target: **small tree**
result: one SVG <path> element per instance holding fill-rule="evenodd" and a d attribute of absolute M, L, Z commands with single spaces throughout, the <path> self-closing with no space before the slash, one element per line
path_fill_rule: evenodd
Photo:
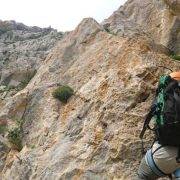
<path fill-rule="evenodd" d="M 58 87 L 58 88 L 54 90 L 52 94 L 54 98 L 56 98 L 62 102 L 65 103 L 67 103 L 67 101 L 74 93 L 73 89 L 71 87 L 67 86 L 62 86 Z"/>

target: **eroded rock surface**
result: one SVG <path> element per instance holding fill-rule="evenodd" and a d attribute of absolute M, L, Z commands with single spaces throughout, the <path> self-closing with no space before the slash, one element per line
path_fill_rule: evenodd
<path fill-rule="evenodd" d="M 3 180 L 25 179 L 38 180 L 75 179 L 94 179 L 105 180 L 113 179 L 132 180 L 136 177 L 136 173 L 141 157 L 141 144 L 139 136 L 145 116 L 153 99 L 158 79 L 161 74 L 169 73 L 169 71 L 159 66 L 165 66 L 174 70 L 180 70 L 180 65 L 178 61 L 174 61 L 169 57 L 164 49 L 156 51 L 157 45 L 147 33 L 143 33 L 136 36 L 132 36 L 133 28 L 124 36 L 117 35 L 112 31 L 108 31 L 104 26 L 99 24 L 93 18 L 85 18 L 75 30 L 71 32 L 56 45 L 41 64 L 37 72 L 27 86 L 22 90 L 12 96 L 0 101 L 0 120 L 6 121 L 8 125 L 12 125 L 15 119 L 23 119 L 23 149 L 19 152 L 11 148 L 5 151 L 4 156 L 0 154 L 0 158 L 5 157 L 0 162 L 1 173 L 0 175 Z M 75 92 L 65 105 L 52 97 L 52 93 L 58 85 L 69 85 Z M 147 146 L 151 144 L 152 134 L 148 133 L 145 141 Z M 114 25 L 122 22 L 115 19 Z M 137 0 L 127 2 L 130 4 L 137 2 Z M 128 7 L 127 3 L 124 8 Z"/>
<path fill-rule="evenodd" d="M 44 60 L 51 49 L 53 48 L 57 41 L 61 39 L 63 35 L 63 33 L 53 29 L 49 27 L 50 28 L 28 27 L 21 23 L 17 23 L 14 21 L 0 21 L 0 85 L 17 86 L 30 74 L 34 73 L 34 71 L 38 69 L 40 65 Z"/>
<path fill-rule="evenodd" d="M 178 54 L 180 53 L 180 33 L 179 29 L 180 25 L 180 0 L 142 0 L 144 1 L 138 0 L 128 0 L 125 5 L 120 7 L 117 11 L 114 12 L 112 16 L 103 22 L 103 26 L 109 31 L 111 31 L 116 34 L 128 36 L 132 35 L 136 36 L 140 34 L 147 33 L 157 44 L 161 44 L 169 48 L 173 51 Z"/>

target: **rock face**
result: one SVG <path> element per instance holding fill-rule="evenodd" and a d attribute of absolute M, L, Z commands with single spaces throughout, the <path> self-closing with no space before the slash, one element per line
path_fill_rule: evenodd
<path fill-rule="evenodd" d="M 28 27 L 21 23 L 17 23 L 14 21 L 0 21 L 0 85 L 17 86 L 20 82 L 24 80 L 25 77 L 34 73 L 38 69 L 40 65 L 44 60 L 52 47 L 56 44 L 56 42 L 62 38 L 63 33 L 57 31 L 51 28 L 44 28 L 44 29 L 37 27 Z"/>
<path fill-rule="evenodd" d="M 178 16 L 180 15 L 180 2 L 177 0 L 164 0 L 164 2 L 168 5 L 172 12 L 173 13 Z"/>
<path fill-rule="evenodd" d="M 119 24 L 121 27 L 121 20 L 113 19 L 114 15 L 109 18 L 110 25 L 108 30 L 104 22 L 102 26 L 93 19 L 89 18 L 83 20 L 75 30 L 71 32 L 59 42 L 50 52 L 46 58 L 41 64 L 35 75 L 25 88 L 14 95 L 10 97 L 0 101 L 0 121 L 4 120 L 10 126 L 14 123 L 15 119 L 19 119 L 23 120 L 23 149 L 19 152 L 11 147 L 7 150 L 4 150 L 4 155 L 0 155 L 1 161 L 1 177 L 3 180 L 26 179 L 46 180 L 63 179 L 126 179 L 128 180 L 136 177 L 136 172 L 141 156 L 141 143 L 139 139 L 140 132 L 144 118 L 152 101 L 159 76 L 170 71 L 159 66 L 166 66 L 174 70 L 179 70 L 180 66 L 179 62 L 174 61 L 165 54 L 163 50 L 156 51 L 156 45 L 149 33 L 141 33 L 136 36 L 131 36 L 136 30 L 132 29 L 123 36 L 116 35 L 114 31 Z M 74 89 L 74 94 L 65 105 L 53 97 L 52 93 L 59 85 L 68 85 Z M 126 3 L 124 8 L 127 8 L 138 1 L 134 0 Z M 151 140 L 150 134 L 146 139 L 146 145 L 150 144 Z M 5 132 L 3 138 L 7 137 Z M 129 22 L 130 27 L 132 22 Z"/>
<path fill-rule="evenodd" d="M 144 1 L 138 0 L 128 0 L 125 5 L 119 8 L 111 17 L 107 19 L 103 22 L 103 26 L 108 30 L 116 34 L 128 36 L 136 35 L 146 33 L 153 38 L 153 39 L 157 44 L 161 44 L 167 47 L 173 51 L 178 54 L 180 53 L 180 33 L 179 29 L 180 25 L 180 0 L 142 0 Z"/>

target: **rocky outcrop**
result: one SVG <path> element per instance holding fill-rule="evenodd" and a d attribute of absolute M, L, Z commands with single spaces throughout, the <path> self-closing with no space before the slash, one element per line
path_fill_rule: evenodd
<path fill-rule="evenodd" d="M 29 27 L 21 23 L 17 23 L 14 21 L 0 21 L 0 85 L 13 86 L 17 87 L 21 82 L 26 80 L 30 76 L 35 73 L 35 72 L 39 67 L 46 57 L 50 50 L 56 43 L 58 41 L 62 38 L 63 34 L 62 32 L 58 32 L 50 27 L 49 28 Z"/>
<path fill-rule="evenodd" d="M 179 30 L 180 24 L 179 14 L 180 10 L 180 1 L 176 0 L 142 0 L 144 1 L 138 0 L 128 0 L 125 5 L 121 7 L 116 11 L 114 13 L 111 17 L 107 19 L 103 22 L 103 26 L 108 30 L 116 34 L 128 36 L 132 35 L 136 36 L 145 33 L 153 39 L 157 44 L 161 44 L 167 47 L 171 50 L 178 54 L 180 53 L 180 46 L 179 48 L 180 40 Z"/>
<path fill-rule="evenodd" d="M 173 13 L 178 16 L 180 15 L 180 2 L 177 0 L 164 0 L 164 1 L 169 7 L 172 12 Z"/>
<path fill-rule="evenodd" d="M 115 30 L 120 27 L 122 22 L 119 18 L 119 10 L 114 15 L 109 18 L 109 26 L 98 24 L 93 18 L 87 18 L 83 20 L 75 30 L 67 34 L 50 52 L 45 59 L 40 65 L 36 73 L 26 87 L 10 97 L 0 100 L 0 122 L 4 122 L 10 127 L 14 125 L 16 120 L 21 120 L 23 129 L 22 150 L 18 151 L 10 145 L 2 145 L 4 153 L 0 152 L 0 176 L 3 180 L 26 179 L 46 180 L 63 179 L 128 179 L 134 179 L 141 157 L 141 143 L 139 136 L 145 116 L 147 113 L 154 96 L 158 80 L 161 74 L 168 74 L 169 70 L 162 68 L 165 66 L 174 70 L 180 70 L 180 65 L 178 61 L 174 61 L 166 54 L 166 48 L 152 40 L 152 36 L 147 32 L 139 31 L 141 27 L 136 23 L 134 23 L 134 29 L 130 29 L 125 34 L 120 36 Z M 53 97 L 52 92 L 60 85 L 67 85 L 74 89 L 74 94 L 65 105 Z M 148 133 L 146 137 L 146 147 L 151 144 L 152 138 L 152 134 Z M 127 2 L 124 8 L 129 8 L 134 3 L 139 2 L 135 0 Z M 133 20 L 124 22 L 124 27 L 131 27 Z M 0 138 L 6 142 L 7 135 L 6 131 Z M 139 14 L 136 20 L 143 15 Z"/>

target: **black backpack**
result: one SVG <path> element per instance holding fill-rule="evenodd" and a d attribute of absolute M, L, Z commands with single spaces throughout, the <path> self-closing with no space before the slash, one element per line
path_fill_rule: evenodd
<path fill-rule="evenodd" d="M 150 111 L 146 117 L 143 128 L 140 135 L 141 140 L 142 140 L 146 129 L 150 129 L 154 131 L 155 135 L 155 140 L 159 142 L 162 146 L 174 146 L 179 148 L 178 152 L 177 161 L 178 162 L 180 162 L 180 85 L 177 80 L 173 79 L 170 76 L 166 75 L 165 76 L 161 76 L 159 82 L 158 87 L 156 91 L 156 96 L 152 104 Z M 153 118 L 155 123 L 154 128 L 150 128 L 149 124 L 152 118 Z"/>

